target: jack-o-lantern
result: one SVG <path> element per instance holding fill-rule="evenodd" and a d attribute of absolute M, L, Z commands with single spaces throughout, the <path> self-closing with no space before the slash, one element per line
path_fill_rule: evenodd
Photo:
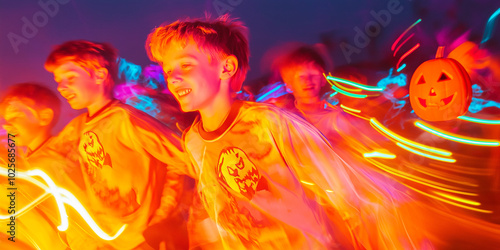
<path fill-rule="evenodd" d="M 442 58 L 444 47 L 439 47 L 436 55 L 436 59 L 429 60 L 421 64 L 415 71 L 410 82 L 410 99 L 411 105 L 416 114 L 421 118 L 428 121 L 442 121 L 454 119 L 466 113 L 471 101 L 472 94 L 471 81 L 469 76 L 463 66 L 455 60 L 450 58 Z"/>

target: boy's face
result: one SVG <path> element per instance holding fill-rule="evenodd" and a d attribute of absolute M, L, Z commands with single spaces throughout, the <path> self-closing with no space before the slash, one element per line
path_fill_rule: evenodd
<path fill-rule="evenodd" d="M 168 88 L 179 103 L 183 112 L 197 111 L 205 108 L 212 103 L 220 91 L 222 64 L 218 59 L 213 58 L 210 61 L 208 55 L 199 50 L 197 46 L 191 42 L 184 48 L 177 42 L 171 42 L 169 47 L 163 57 L 162 65 L 166 80 L 168 84 Z"/>
<path fill-rule="evenodd" d="M 43 131 L 47 127 L 40 125 L 40 122 L 38 112 L 34 109 L 32 107 L 34 104 L 33 100 L 27 99 L 25 98 L 21 99 L 15 98 L 11 98 L 8 102 L 5 108 L 4 117 L 6 124 L 2 127 L 9 133 L 15 135 L 15 139 L 16 143 L 20 146 L 26 146 L 37 137 L 38 133 Z"/>
<path fill-rule="evenodd" d="M 70 61 L 63 64 L 56 68 L 53 73 L 55 81 L 58 83 L 57 89 L 60 93 L 68 102 L 72 108 L 76 110 L 86 108 L 95 102 L 98 96 L 102 94 L 97 83 L 95 77 L 88 73 L 85 69 Z"/>
<path fill-rule="evenodd" d="M 310 62 L 286 69 L 281 72 L 283 79 L 288 87 L 292 90 L 293 94 L 296 98 L 312 98 L 319 97 L 321 88 L 324 86 L 325 82 L 323 77 L 323 73 L 320 67 L 316 66 L 313 62 Z"/>

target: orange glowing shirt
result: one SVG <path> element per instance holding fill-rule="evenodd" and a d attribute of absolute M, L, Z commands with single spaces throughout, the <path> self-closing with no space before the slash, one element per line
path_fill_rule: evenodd
<path fill-rule="evenodd" d="M 361 157 L 364 153 L 372 152 L 373 150 L 380 149 L 390 141 L 371 127 L 369 121 L 344 112 L 340 107 L 328 105 L 326 101 L 322 101 L 324 108 L 316 112 L 305 111 L 298 108 L 292 104 L 283 107 L 305 119 L 317 128 L 328 140 L 332 145 L 334 149 L 343 149 L 335 151 L 345 160 L 354 156 L 357 158 Z"/>
<path fill-rule="evenodd" d="M 287 113 L 283 114 L 272 106 L 247 102 L 236 102 L 222 127 L 214 132 L 205 132 L 201 127 L 201 122 L 197 119 L 185 134 L 185 142 L 186 150 L 195 166 L 196 175 L 199 181 L 198 190 L 205 208 L 212 219 L 222 228 L 220 232 L 224 246 L 229 249 L 252 248 L 315 249 L 319 247 L 333 246 L 337 243 L 332 237 L 330 225 L 323 208 L 317 201 L 308 197 L 292 164 L 287 160 L 299 151 L 291 152 L 293 145 L 287 136 L 294 132 L 316 133 L 313 127 L 301 122 L 294 116 Z M 293 122 L 286 124 L 285 116 Z"/>
<path fill-rule="evenodd" d="M 180 148 L 180 138 L 171 130 L 145 113 L 135 109 L 118 101 L 113 101 L 91 117 L 85 113 L 72 120 L 58 136 L 59 142 L 53 145 L 61 150 L 70 158 L 78 158 L 80 162 L 87 192 L 86 203 L 91 214 L 95 219 L 100 227 L 109 235 L 113 235 L 126 223 L 127 227 L 119 237 L 114 240 L 103 243 L 118 249 L 130 249 L 144 242 L 143 232 L 160 204 L 163 210 L 169 210 L 175 207 L 182 184 L 177 174 L 167 170 L 167 166 L 171 169 L 181 169 L 185 172 L 184 155 Z M 80 239 L 71 239 L 78 243 L 87 244 Z"/>
<path fill-rule="evenodd" d="M 317 111 L 304 111 L 298 108 L 295 103 L 296 102 L 292 94 L 288 94 L 276 99 L 271 102 L 269 101 L 265 103 L 270 103 L 276 106 L 289 111 L 303 118 L 317 128 L 328 140 L 333 146 L 341 141 L 342 135 L 354 131 L 350 131 L 347 119 L 347 114 L 339 107 L 330 105 L 324 99 L 319 103 L 323 108 Z M 338 132 L 342 130 L 342 134 Z"/>
<path fill-rule="evenodd" d="M 201 200 L 210 217 L 219 227 L 219 231 L 224 247 L 228 249 L 255 248 L 294 249 L 314 249 L 335 248 L 340 246 L 370 249 L 408 247 L 409 242 L 406 227 L 412 228 L 400 218 L 394 217 L 395 209 L 406 202 L 406 197 L 384 183 L 384 179 L 368 169 L 349 166 L 334 152 L 326 140 L 315 127 L 297 116 L 271 105 L 236 101 L 233 106 L 229 116 L 220 128 L 212 132 L 203 131 L 201 120 L 196 120 L 184 135 L 184 141 L 187 152 L 194 166 Z M 341 219 L 332 217 L 330 208 L 334 208 Z"/>
<path fill-rule="evenodd" d="M 295 105 L 289 110 L 295 113 L 304 118 L 313 125 L 334 145 L 337 140 L 338 142 L 340 135 L 337 130 L 341 130 L 345 131 L 345 125 L 343 121 L 346 114 L 339 108 L 335 106 L 334 107 L 328 106 L 325 101 L 324 109 L 317 112 L 309 112 L 298 109 Z M 336 128 L 340 126 L 342 128 Z"/>

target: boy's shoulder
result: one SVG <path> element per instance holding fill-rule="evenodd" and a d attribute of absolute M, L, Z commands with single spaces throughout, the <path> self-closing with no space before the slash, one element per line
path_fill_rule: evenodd
<path fill-rule="evenodd" d="M 94 115 L 94 117 L 101 116 L 104 118 L 107 117 L 114 117 L 120 119 L 148 119 L 149 115 L 141 111 L 136 109 L 129 105 L 125 104 L 120 101 L 116 100 L 112 101 L 111 105 L 103 110 L 101 114 Z"/>
<path fill-rule="evenodd" d="M 173 132 L 176 136 L 180 136 L 182 132 L 178 127 L 168 126 L 145 112 L 137 109 L 127 104 L 118 101 L 113 105 L 111 106 L 108 112 L 110 117 L 114 117 L 109 120 L 129 123 L 133 126 L 137 127 L 141 127 L 147 130 L 153 130 L 149 132 L 156 132 L 172 134 Z"/>
<path fill-rule="evenodd" d="M 127 104 L 125 104 L 119 101 L 116 101 L 116 103 L 110 107 L 109 111 L 110 115 L 118 116 L 123 118 L 124 119 L 134 119 L 145 120 L 155 122 L 160 122 L 155 119 L 146 113 L 131 106 Z"/>
<path fill-rule="evenodd" d="M 82 123 L 86 123 L 95 122 L 107 117 L 112 116 L 127 116 L 127 109 L 124 104 L 117 100 L 113 100 L 115 101 L 112 101 L 96 113 L 90 117 L 88 116 L 88 112 L 85 112 L 72 119 L 68 124 L 69 125 L 74 125 Z"/>
<path fill-rule="evenodd" d="M 287 116 L 294 113 L 282 107 L 279 107 L 270 103 L 265 103 L 245 101 L 240 101 L 243 103 L 241 107 L 240 116 L 240 117 L 244 117 L 250 115 L 255 115 L 255 114 L 259 115 L 263 118 L 269 116 Z"/>
<path fill-rule="evenodd" d="M 278 107 L 274 105 L 266 103 L 261 103 L 246 101 L 236 101 L 234 105 L 239 105 L 239 109 L 238 114 L 228 129 L 232 127 L 236 124 L 242 122 L 257 122 L 262 126 L 279 126 L 281 123 L 293 121 L 301 122 L 304 120 L 292 112 Z M 194 134 L 198 134 L 200 133 L 199 129 L 200 117 L 199 115 L 194 121 L 191 126 L 186 129 L 183 135 L 184 139 L 188 138 Z"/>
<path fill-rule="evenodd" d="M 88 116 L 88 113 L 84 113 L 76 117 L 63 128 L 64 134 L 79 132 L 87 126 L 92 126 L 96 124 L 101 124 L 101 126 L 110 127 L 114 127 L 120 125 L 132 124 L 135 126 L 142 126 L 162 130 L 166 129 L 174 131 L 178 136 L 181 132 L 168 127 L 158 120 L 144 112 L 137 109 L 129 105 L 128 105 L 116 100 L 109 104 L 91 117 Z"/>
<path fill-rule="evenodd" d="M 161 122 L 148 114 L 129 105 L 125 104 L 118 100 L 115 100 L 110 103 L 108 107 L 103 108 L 102 110 L 95 114 L 90 118 L 85 114 L 83 114 L 83 118 L 86 118 L 87 122 L 91 122 L 93 120 L 97 121 L 105 119 L 110 119 L 115 120 L 120 122 L 129 121 L 142 121 L 147 123 L 156 124 L 161 124 Z"/>
<path fill-rule="evenodd" d="M 264 103 L 249 102 L 245 102 L 244 108 L 241 113 L 241 119 L 255 119 L 268 121 L 269 125 L 276 125 L 282 122 L 298 122 L 302 123 L 304 120 L 298 113 L 288 109 L 276 106 L 272 104 Z"/>

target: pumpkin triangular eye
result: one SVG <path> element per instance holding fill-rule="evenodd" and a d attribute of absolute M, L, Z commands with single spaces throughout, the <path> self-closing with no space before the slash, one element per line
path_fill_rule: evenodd
<path fill-rule="evenodd" d="M 441 76 L 439 78 L 438 82 L 449 80 L 451 80 L 451 79 L 446 73 L 442 72 Z"/>
<path fill-rule="evenodd" d="M 418 81 L 417 84 L 422 84 L 426 83 L 423 74 Z"/>

